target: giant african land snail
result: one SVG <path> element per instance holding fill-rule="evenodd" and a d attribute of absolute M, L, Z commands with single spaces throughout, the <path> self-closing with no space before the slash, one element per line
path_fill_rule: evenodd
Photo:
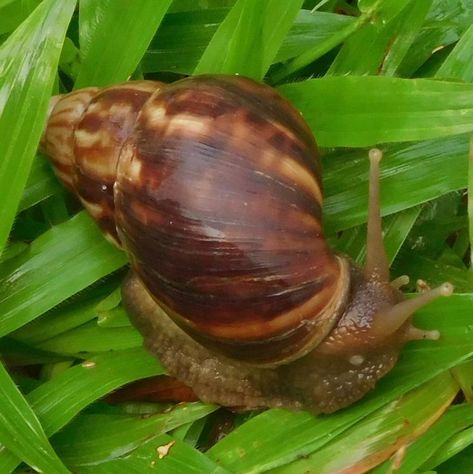
<path fill-rule="evenodd" d="M 329 413 L 360 399 L 395 364 L 400 349 L 409 339 L 438 339 L 438 331 L 422 331 L 412 326 L 409 319 L 415 310 L 440 295 L 449 295 L 453 288 L 447 283 L 407 301 L 398 290 L 406 278 L 391 283 L 382 238 L 378 192 L 380 150 L 371 149 L 370 196 L 367 264 L 361 270 L 345 257 L 332 252 L 324 240 L 321 218 L 322 200 L 320 169 L 315 141 L 301 115 L 272 88 L 239 76 L 194 76 L 168 85 L 149 81 L 130 82 L 103 89 L 87 88 L 53 99 L 48 124 L 42 140 L 42 149 L 50 157 L 57 175 L 79 198 L 110 240 L 128 252 L 133 272 L 123 286 L 123 299 L 134 323 L 144 336 L 147 347 L 157 355 L 169 372 L 190 386 L 202 400 L 248 408 L 282 406 Z"/>

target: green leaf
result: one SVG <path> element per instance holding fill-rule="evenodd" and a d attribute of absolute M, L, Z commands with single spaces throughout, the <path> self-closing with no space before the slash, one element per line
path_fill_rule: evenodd
<path fill-rule="evenodd" d="M 411 391 L 398 400 L 373 413 L 339 436 L 325 447 L 305 458 L 270 471 L 275 474 L 294 474 L 309 471 L 313 468 L 322 473 L 341 472 L 356 469 L 360 472 L 364 472 L 376 466 L 380 460 L 384 459 L 417 437 L 428 429 L 436 419 L 440 417 L 456 395 L 458 387 L 450 375 L 446 373 L 439 376 L 415 390 Z M 469 407 L 469 423 L 473 422 L 473 408 Z M 400 469 L 399 473 L 413 473 L 412 465 L 408 470 Z M 436 397 L 432 399 L 432 393 L 436 393 Z M 424 443 L 428 436 L 421 439 Z M 404 458 L 402 466 L 406 463 Z"/>
<path fill-rule="evenodd" d="M 394 36 L 391 41 L 385 55 L 380 71 L 384 75 L 395 75 L 399 67 L 419 33 L 427 14 L 431 8 L 433 0 L 413 1 L 402 13 L 398 18 L 398 26 Z"/>
<path fill-rule="evenodd" d="M 231 474 L 231 472 L 224 469 L 210 459 L 204 454 L 183 442 L 168 435 L 162 435 L 144 444 L 128 456 L 107 462 L 88 467 L 81 467 L 80 474 L 123 474 L 152 472 L 155 470 L 161 474 L 178 474 L 182 473 L 191 474 Z"/>
<path fill-rule="evenodd" d="M 429 466 L 435 467 L 442 463 L 444 463 L 451 458 L 453 458 L 451 464 L 455 467 L 456 454 L 463 451 L 466 447 L 465 453 L 468 454 L 468 451 L 471 451 L 471 446 L 473 443 L 473 428 L 471 427 L 454 435 L 437 450 L 434 454 L 427 462 L 423 464 L 422 468 L 426 468 Z M 441 466 L 440 470 L 443 474 L 445 466 Z M 429 455 L 432 451 L 429 448 Z M 471 468 L 471 461 L 470 466 Z"/>
<path fill-rule="evenodd" d="M 426 434 L 407 447 L 401 461 L 396 467 L 396 472 L 400 474 L 409 474 L 416 471 L 422 466 L 428 468 L 428 466 L 435 467 L 432 463 L 426 462 L 436 450 L 442 446 L 447 440 L 460 431 L 473 425 L 473 405 L 460 405 L 451 407 L 440 420 L 438 420 Z M 393 461 L 389 460 L 377 468 L 374 472 L 377 474 L 392 472 L 393 467 Z"/>
<path fill-rule="evenodd" d="M 122 279 L 120 274 L 105 283 L 106 284 L 95 285 L 83 295 L 76 295 L 72 301 L 68 301 L 59 305 L 40 317 L 25 325 L 10 334 L 14 339 L 30 345 L 36 345 L 47 340 L 83 325 L 97 317 L 96 306 L 102 299 L 117 283 L 117 279 Z"/>
<path fill-rule="evenodd" d="M 52 438 L 52 442 L 61 459 L 70 466 L 76 468 L 80 466 L 100 464 L 126 455 L 132 452 L 144 442 L 149 441 L 175 428 L 203 417 L 215 411 L 217 407 L 200 403 L 180 404 L 167 412 L 144 417 L 136 417 L 121 415 L 81 415 L 63 430 Z M 83 433 L 87 433 L 87 437 L 83 438 Z"/>
<path fill-rule="evenodd" d="M 455 43 L 471 24 L 473 20 L 473 0 L 434 0 L 432 7 L 422 28 L 397 71 L 397 74 L 403 76 L 411 76 L 427 61 L 440 51 Z"/>
<path fill-rule="evenodd" d="M 218 27 L 228 13 L 228 9 L 206 9 L 173 13 L 168 13 L 164 18 L 143 59 L 142 66 L 144 72 L 170 71 L 187 74 L 191 74 Z M 300 10 L 291 28 L 283 41 L 279 50 L 273 60 L 275 62 L 284 61 L 301 53 L 319 43 L 324 41 L 344 27 L 352 23 L 353 19 L 343 15 L 321 12 L 312 13 L 306 10 Z"/>
<path fill-rule="evenodd" d="M 115 389 L 127 383 L 144 378 L 162 374 L 163 370 L 154 358 L 153 358 L 142 349 L 112 352 L 92 358 L 61 373 L 51 380 L 43 384 L 28 394 L 26 398 L 40 421 L 47 436 L 51 436 L 64 426 L 84 408 L 94 401 Z M 19 459 L 10 452 L 0 449 L 0 472 L 10 472 L 19 463 Z"/>
<path fill-rule="evenodd" d="M 133 327 L 120 327 L 104 328 L 97 326 L 95 322 L 91 323 L 64 333 L 60 335 L 42 342 L 37 345 L 42 350 L 64 354 L 78 354 L 82 352 L 93 352 L 98 353 L 113 350 L 122 350 L 142 346 L 143 340 L 139 333 Z"/>
<path fill-rule="evenodd" d="M 125 254 L 117 250 L 104 240 L 95 224 L 83 211 L 65 223 L 57 226 L 42 235 L 31 244 L 29 251 L 20 255 L 21 261 L 4 275 L 0 267 L 0 336 L 5 335 L 31 321 L 59 303 L 124 265 L 126 261 Z M 67 271 L 67 278 L 64 278 L 64 271 Z"/>
<path fill-rule="evenodd" d="M 23 461 L 30 465 L 33 469 L 43 472 L 68 473 L 68 470 L 54 452 L 35 414 L 15 385 L 0 362 L 0 442 L 8 449 Z"/>
<path fill-rule="evenodd" d="M 361 28 L 347 39 L 329 68 L 328 75 L 340 75 L 349 74 L 356 75 L 375 74 L 384 67 L 384 62 L 393 47 L 396 40 L 400 41 L 403 36 L 403 29 L 412 29 L 412 20 L 411 16 L 415 9 L 411 7 L 412 0 L 406 0 L 395 4 L 402 7 L 388 22 L 383 15 L 375 15 L 371 21 L 363 24 Z M 422 21 L 429 8 L 429 1 L 414 2 L 418 9 L 421 4 L 423 8 L 423 15 L 420 20 Z M 361 50 L 369 52 L 363 55 L 355 54 Z"/>
<path fill-rule="evenodd" d="M 208 45 L 195 69 L 193 74 L 212 73 L 239 73 L 257 79 L 261 79 L 271 64 L 303 1 L 298 0 L 290 2 L 283 0 L 269 0 L 265 2 L 255 2 L 247 0 L 238 0 L 219 27 Z M 255 50 L 254 44 L 260 44 L 263 46 Z"/>
<path fill-rule="evenodd" d="M 32 0 L 28 1 L 18 0 L 0 0 L 0 35 L 12 31 L 26 19 L 42 0 Z"/>
<path fill-rule="evenodd" d="M 473 49 L 473 23 L 468 30 L 464 33 L 447 58 L 437 72 L 436 77 L 448 79 L 449 78 L 462 79 L 467 82 L 473 82 L 473 62 L 471 58 L 471 52 Z"/>
<path fill-rule="evenodd" d="M 415 143 L 395 144 L 383 147 L 385 157 L 381 163 L 381 193 L 382 215 L 389 215 L 412 207 L 459 189 L 465 188 L 467 184 L 468 148 L 468 136 L 456 136 L 448 138 Z M 367 221 L 368 185 L 368 162 L 366 150 L 355 150 L 347 152 L 336 151 L 324 157 L 324 182 L 326 198 L 324 203 L 325 229 L 329 235 Z"/>
<path fill-rule="evenodd" d="M 0 48 L 0 69 L 2 73 L 0 80 L 0 140 L 2 147 L 0 165 L 0 189 L 2 189 L 2 206 L 0 206 L 0 254 L 3 249 L 11 227 L 40 137 L 65 33 L 75 6 L 75 0 L 45 0 L 18 28 Z"/>
<path fill-rule="evenodd" d="M 52 171 L 51 166 L 46 160 L 37 158 L 33 160 L 26 186 L 24 189 L 23 194 L 18 209 L 19 212 L 29 208 L 41 202 L 51 196 L 57 193 L 62 193 L 64 189 L 59 182 Z"/>
<path fill-rule="evenodd" d="M 78 88 L 90 85 L 103 86 L 127 80 L 136 68 L 171 3 L 171 0 L 136 0 L 132 2 L 125 0 L 81 0 L 80 5 L 80 39 L 81 51 L 84 56 L 75 85 Z"/>
<path fill-rule="evenodd" d="M 329 77 L 281 86 L 280 90 L 301 111 L 313 130 L 319 144 L 326 147 L 345 146 L 353 147 L 368 146 L 387 142 L 421 140 L 473 131 L 473 107 L 469 105 L 473 100 L 473 85 L 468 84 L 421 79 L 405 79 L 376 76 L 348 76 L 344 77 Z"/>

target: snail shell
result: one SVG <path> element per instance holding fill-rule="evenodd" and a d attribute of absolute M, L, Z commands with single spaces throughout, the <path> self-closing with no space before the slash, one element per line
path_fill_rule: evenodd
<path fill-rule="evenodd" d="M 314 137 L 300 114 L 272 88 L 239 76 L 195 76 L 168 85 L 149 81 L 130 82 L 104 89 L 88 88 L 55 99 L 41 146 L 50 159 L 58 176 L 79 198 L 110 240 L 127 251 L 134 274 L 123 286 L 124 302 L 151 350 L 157 354 L 170 373 L 188 383 L 203 400 L 244 407 L 271 406 L 305 407 L 315 411 L 333 411 L 358 399 L 395 363 L 400 348 L 408 339 L 439 337 L 436 332 L 422 332 L 410 326 L 409 317 L 418 306 L 452 289 L 447 285 L 415 300 L 402 301 L 401 293 L 387 281 L 388 273 L 381 235 L 376 183 L 372 185 L 371 247 L 364 273 L 345 257 L 334 254 L 323 239 L 321 169 Z M 375 183 L 380 155 L 375 150 L 372 161 Z"/>

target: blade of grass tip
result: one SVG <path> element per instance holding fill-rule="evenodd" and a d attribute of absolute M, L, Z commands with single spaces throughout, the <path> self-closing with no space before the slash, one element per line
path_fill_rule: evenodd
<path fill-rule="evenodd" d="M 0 362 L 0 442 L 20 459 L 36 470 L 41 472 L 68 473 L 68 470 L 55 453 L 50 444 L 44 431 L 33 410 L 19 391 Z"/>
<path fill-rule="evenodd" d="M 90 85 L 103 86 L 127 80 L 138 65 L 166 12 L 171 4 L 172 0 L 144 0 L 132 2 L 125 0 L 81 0 L 79 7 L 79 31 L 81 50 L 83 59 L 74 88 L 78 88 Z"/>
<path fill-rule="evenodd" d="M 94 357 L 61 373 L 54 378 L 44 383 L 28 394 L 26 398 L 40 421 L 47 436 L 51 436 L 63 427 L 84 408 L 94 401 L 123 385 L 140 379 L 163 374 L 163 370 L 157 361 L 142 348 L 132 350 L 111 352 Z M 10 472 L 20 463 L 20 459 L 11 452 L 0 447 L 0 472 L 5 473 Z M 49 470 L 44 472 L 57 472 Z"/>
<path fill-rule="evenodd" d="M 0 254 L 5 244 L 36 152 L 42 130 L 50 95 L 56 72 L 64 36 L 76 4 L 75 0 L 47 0 L 40 4 L 34 11 L 0 47 L 0 68 L 3 72 L 0 82 L 0 142 L 2 146 L 0 165 L 0 189 L 2 189 L 2 206 L 0 206 Z"/>

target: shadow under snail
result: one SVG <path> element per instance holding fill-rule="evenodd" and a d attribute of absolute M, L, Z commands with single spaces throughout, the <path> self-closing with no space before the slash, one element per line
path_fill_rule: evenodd
<path fill-rule="evenodd" d="M 132 270 L 122 287 L 123 302 L 133 322 L 144 337 L 147 348 L 157 356 L 169 373 L 190 386 L 201 400 L 241 408 L 284 407 L 329 413 L 353 403 L 374 387 L 376 381 L 392 368 L 404 343 L 416 339 L 438 339 L 439 331 L 423 331 L 410 324 L 413 312 L 440 295 L 450 295 L 454 289 L 447 283 L 406 301 L 398 289 L 409 280 L 405 276 L 391 282 L 383 243 L 379 204 L 379 149 L 370 150 L 370 183 L 366 266 L 361 270 L 346 257 L 332 252 L 323 237 L 321 171 L 315 139 L 300 113 L 274 89 L 241 76 L 211 75 L 186 78 L 170 84 L 148 81 L 128 82 L 103 89 L 87 88 L 53 98 L 41 146 L 52 162 L 57 175 L 78 197 L 111 242 L 128 252 Z"/>

